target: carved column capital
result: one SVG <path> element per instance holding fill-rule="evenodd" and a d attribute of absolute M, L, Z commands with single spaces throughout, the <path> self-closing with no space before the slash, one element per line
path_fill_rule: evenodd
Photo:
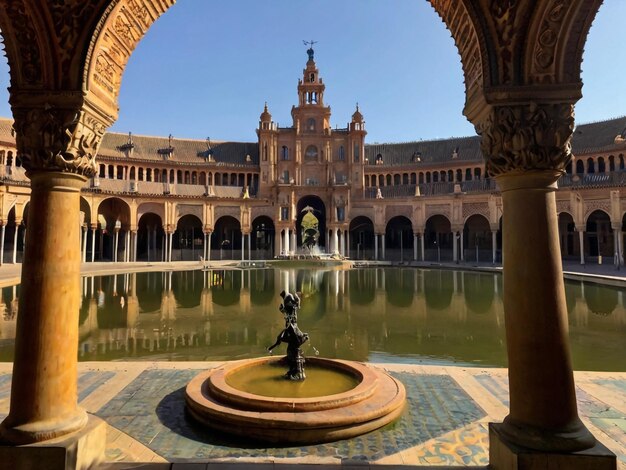
<path fill-rule="evenodd" d="M 88 178 L 94 176 L 97 172 L 95 157 L 107 126 L 111 124 L 111 120 L 88 105 L 82 92 L 64 91 L 66 92 L 42 92 L 28 93 L 12 92 L 11 103 L 15 120 L 14 125 L 16 136 L 17 149 L 28 175 L 39 172 L 60 172 L 76 174 Z"/>
<path fill-rule="evenodd" d="M 529 104 L 497 105 L 490 108 L 483 119 L 476 123 L 477 133 L 482 137 L 481 148 L 486 161 L 486 168 L 489 175 L 495 177 L 539 170 L 554 170 L 557 174 L 563 172 L 565 167 L 571 159 L 571 139 L 574 129 L 574 103 L 561 103 L 539 104 L 533 102 Z"/>

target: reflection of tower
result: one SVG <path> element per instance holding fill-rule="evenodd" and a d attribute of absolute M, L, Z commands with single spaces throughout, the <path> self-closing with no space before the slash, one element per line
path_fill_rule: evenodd
<path fill-rule="evenodd" d="M 201 297 L 201 305 L 202 313 L 205 318 L 211 317 L 213 313 L 212 289 L 206 287 L 202 290 Z"/>
<path fill-rule="evenodd" d="M 163 291 L 161 303 L 161 320 L 164 321 L 168 320 L 171 321 L 176 321 L 176 299 L 172 289 L 172 273 L 171 271 L 166 274 L 165 290 Z"/>

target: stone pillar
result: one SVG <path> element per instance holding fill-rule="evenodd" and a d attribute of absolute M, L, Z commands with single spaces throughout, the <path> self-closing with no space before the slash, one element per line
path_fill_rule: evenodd
<path fill-rule="evenodd" d="M 426 261 L 425 258 L 425 234 L 423 233 L 420 234 L 421 253 L 421 259 L 422 261 Z"/>
<path fill-rule="evenodd" d="M 116 227 L 114 231 L 115 235 L 114 241 L 113 258 L 113 262 L 117 263 L 118 259 L 119 236 L 119 229 Z"/>
<path fill-rule="evenodd" d="M 167 249 L 167 261 L 170 262 L 172 261 L 172 253 L 173 241 L 173 237 L 174 233 L 172 232 L 171 232 L 167 235 L 169 235 L 169 241 Z"/>
<path fill-rule="evenodd" d="M 132 260 L 133 262 L 137 262 L 137 258 L 138 240 L 138 231 L 136 230 L 131 231 L 132 237 L 132 243 L 133 247 L 132 252 Z"/>
<path fill-rule="evenodd" d="M 418 234 L 416 233 L 414 233 L 414 238 L 413 243 L 414 249 L 414 253 L 413 255 L 414 261 L 418 261 Z"/>
<path fill-rule="evenodd" d="M 87 237 L 88 234 L 86 226 L 82 226 L 81 229 L 81 242 L 82 246 L 81 249 L 82 253 L 81 258 L 81 262 L 86 262 Z"/>
<path fill-rule="evenodd" d="M 78 323 L 80 292 L 80 242 L 76 222 L 79 218 L 80 190 L 86 181 L 85 177 L 76 174 L 57 172 L 32 172 L 31 177 L 30 211 L 38 216 L 30 219 L 27 241 L 29 247 L 23 263 L 19 307 L 20 314 L 17 319 L 14 362 L 12 379 L 10 413 L 0 426 L 0 435 L 4 440 L 18 444 L 42 441 L 79 430 L 87 423 L 87 414 L 77 406 L 77 373 Z"/>
<path fill-rule="evenodd" d="M 147 255 L 147 259 L 149 263 L 151 260 L 151 250 L 150 233 L 150 228 L 148 227 L 146 227 L 146 237 Z"/>
<path fill-rule="evenodd" d="M 206 256 L 207 261 L 210 261 L 211 259 L 211 246 L 212 232 L 208 232 L 207 235 L 207 258 Z"/>
<path fill-rule="evenodd" d="M 492 231 L 492 263 L 495 265 L 497 262 L 497 231 Z"/>
<path fill-rule="evenodd" d="M 91 228 L 92 235 L 91 246 L 91 263 L 95 262 L 95 243 L 96 237 L 97 225 L 92 225 Z"/>
<path fill-rule="evenodd" d="M 17 253 L 18 231 L 19 225 L 16 219 L 15 227 L 13 243 L 12 264 L 16 264 L 17 262 Z"/>
<path fill-rule="evenodd" d="M 251 233 L 248 233 L 247 236 L 247 242 L 248 256 L 248 260 L 251 261 L 252 259 L 251 241 L 252 237 L 251 238 Z"/>
<path fill-rule="evenodd" d="M 351 240 L 350 238 L 350 234 L 349 230 L 346 230 L 345 233 L 345 256 L 349 258 L 350 258 L 350 245 Z"/>
<path fill-rule="evenodd" d="M 533 104 L 528 105 L 494 106 L 482 111 L 482 122 L 476 126 L 482 136 L 481 147 L 486 159 L 486 171 L 497 180 L 503 198 L 503 271 L 505 326 L 509 369 L 510 411 L 503 424 L 493 425 L 490 446 L 496 451 L 498 438 L 512 449 L 517 446 L 548 453 L 579 451 L 593 447 L 596 441 L 578 417 L 573 374 L 568 341 L 568 326 L 555 197 L 556 183 L 571 158 L 571 138 L 574 127 L 573 104 Z"/>
<path fill-rule="evenodd" d="M 339 229 L 334 229 L 332 230 L 333 236 L 333 241 L 332 246 L 333 254 L 338 254 L 339 252 L 339 237 L 338 235 Z"/>
<path fill-rule="evenodd" d="M 378 242 L 379 236 L 378 234 L 374 234 L 374 244 L 375 252 L 374 259 L 377 261 L 379 259 L 379 255 Z"/>
<path fill-rule="evenodd" d="M 131 233 L 128 229 L 126 232 L 125 241 L 125 262 L 130 262 L 130 252 L 131 242 L 130 244 Z"/>
<path fill-rule="evenodd" d="M 381 234 L 382 255 L 382 257 L 383 261 L 384 260 L 386 259 L 385 250 L 386 249 L 385 242 L 385 233 Z"/>
<path fill-rule="evenodd" d="M 288 228 L 286 228 L 284 232 L 285 241 L 284 244 L 284 251 L 286 256 L 288 256 L 290 252 L 290 229 Z"/>
<path fill-rule="evenodd" d="M 458 255 L 458 242 L 459 244 L 458 236 L 456 231 L 452 231 L 453 249 L 453 262 L 458 263 L 459 260 Z"/>
<path fill-rule="evenodd" d="M 1 231 L 0 242 L 0 266 L 4 264 L 4 253 L 5 237 L 5 233 L 6 225 L 3 223 L 0 230 Z"/>
<path fill-rule="evenodd" d="M 460 261 L 464 261 L 464 233 L 461 229 L 460 234 L 460 257 L 459 255 Z M 455 245 L 456 243 L 456 238 L 455 240 Z"/>
<path fill-rule="evenodd" d="M 291 229 L 290 232 L 290 253 L 294 255 L 297 251 L 297 246 L 296 233 L 295 229 Z"/>
<path fill-rule="evenodd" d="M 276 230 L 274 234 L 274 257 L 278 257 L 280 255 L 282 238 L 279 230 Z"/>
<path fill-rule="evenodd" d="M 244 261 L 245 259 L 245 235 L 242 231 L 241 240 L 241 260 Z"/>
<path fill-rule="evenodd" d="M 580 259 L 580 263 L 581 265 L 585 265 L 585 251 L 584 240 L 585 226 L 579 226 L 575 228 L 579 235 L 579 241 Z"/>

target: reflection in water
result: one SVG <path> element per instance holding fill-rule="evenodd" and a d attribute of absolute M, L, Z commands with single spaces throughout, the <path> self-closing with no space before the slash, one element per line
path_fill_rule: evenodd
<path fill-rule="evenodd" d="M 277 313 L 279 293 L 282 289 L 300 292 L 302 299 L 300 322 L 311 336 L 310 346 L 305 346 L 305 354 L 312 355 L 319 349 L 320 356 L 358 360 L 498 366 L 506 365 L 504 322 L 502 299 L 502 276 L 494 274 L 400 268 L 351 270 L 275 269 L 227 270 L 125 274 L 83 278 L 80 317 L 80 360 L 219 360 L 261 356 L 283 326 L 282 316 Z M 574 366 L 580 370 L 626 370 L 626 310 L 620 289 L 579 282 L 565 282 Z M 3 288 L 0 300 L 0 360 L 9 361 L 12 357 L 20 286 Z"/>

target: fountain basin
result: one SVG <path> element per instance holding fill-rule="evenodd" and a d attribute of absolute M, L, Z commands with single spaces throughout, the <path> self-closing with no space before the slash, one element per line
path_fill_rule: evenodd
<path fill-rule="evenodd" d="M 271 357 L 233 362 L 199 374 L 188 385 L 186 391 L 187 410 L 195 420 L 213 429 L 248 438 L 276 444 L 308 444 L 331 441 L 353 437 L 374 430 L 391 422 L 401 415 L 406 399 L 405 389 L 401 383 L 381 370 L 356 362 L 307 357 L 307 375 L 315 376 L 315 368 L 349 379 L 341 382 L 354 384 L 346 390 L 313 396 L 301 396 L 297 389 L 308 381 L 296 383 L 283 379 L 284 366 L 277 366 L 278 359 Z M 278 387 L 281 382 L 297 391 L 290 396 L 275 397 L 260 395 L 245 389 L 246 385 L 231 379 L 252 374 L 266 368 L 276 369 Z M 330 380 L 325 375 L 322 380 Z"/>

